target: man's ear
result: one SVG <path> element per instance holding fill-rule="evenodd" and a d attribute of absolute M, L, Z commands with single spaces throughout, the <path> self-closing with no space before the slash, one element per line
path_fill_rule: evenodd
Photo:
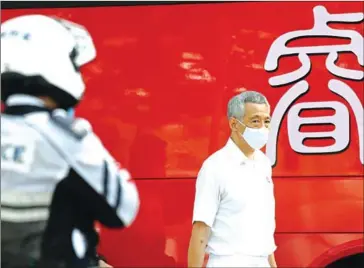
<path fill-rule="evenodd" d="M 232 131 L 236 131 L 237 129 L 237 123 L 235 119 L 234 118 L 230 118 L 229 121 L 229 125 Z"/>

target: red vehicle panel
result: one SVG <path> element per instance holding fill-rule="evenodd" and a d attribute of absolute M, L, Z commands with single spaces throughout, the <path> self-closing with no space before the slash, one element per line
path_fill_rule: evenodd
<path fill-rule="evenodd" d="M 85 99 L 77 110 L 77 114 L 90 120 L 96 132 L 113 155 L 130 170 L 137 182 L 141 195 L 141 211 L 134 225 L 126 230 L 118 231 L 101 228 L 101 250 L 114 266 L 182 266 L 186 264 L 188 243 L 190 237 L 195 178 L 203 160 L 226 143 L 229 133 L 226 115 L 227 100 L 235 94 L 248 89 L 259 90 L 269 98 L 273 113 L 272 133 L 266 151 L 273 164 L 277 209 L 277 261 L 280 267 L 301 267 L 324 266 L 340 258 L 364 251 L 363 192 L 363 104 L 364 100 L 363 79 L 363 11 L 361 2 L 265 2 L 261 3 L 240 3 L 113 7 L 22 9 L 2 11 L 2 21 L 15 16 L 34 13 L 59 16 L 85 25 L 92 34 L 97 50 L 97 59 L 82 70 L 87 84 Z"/>

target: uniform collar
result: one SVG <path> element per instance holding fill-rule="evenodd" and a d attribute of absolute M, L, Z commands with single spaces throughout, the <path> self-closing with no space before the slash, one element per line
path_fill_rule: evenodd
<path fill-rule="evenodd" d="M 21 94 L 15 94 L 13 95 L 8 97 L 8 98 L 6 101 L 6 106 L 32 106 L 43 107 L 45 106 L 44 102 L 40 99 L 34 96 L 27 95 Z"/>
<path fill-rule="evenodd" d="M 6 114 L 11 115 L 15 115 L 19 116 L 34 112 L 40 112 L 45 111 L 50 112 L 51 110 L 45 107 L 44 102 L 40 99 L 36 97 L 27 95 L 19 94 L 15 94 L 11 96 L 10 95 L 6 102 L 6 106 L 3 113 Z"/>
<path fill-rule="evenodd" d="M 251 160 L 247 158 L 247 157 L 239 148 L 231 138 L 229 138 L 225 146 L 225 148 L 229 154 L 232 160 L 233 161 L 239 164 L 243 164 L 247 162 L 245 161 L 251 161 Z M 258 155 L 257 154 L 255 151 L 254 156 Z"/>

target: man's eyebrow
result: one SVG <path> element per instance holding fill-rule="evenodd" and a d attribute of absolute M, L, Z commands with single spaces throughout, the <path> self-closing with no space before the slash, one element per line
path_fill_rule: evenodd
<path fill-rule="evenodd" d="M 250 119 L 257 118 L 259 118 L 259 115 L 254 115 L 250 117 Z"/>
<path fill-rule="evenodd" d="M 251 116 L 250 119 L 259 118 L 264 117 L 264 119 L 267 119 L 271 120 L 271 116 L 267 115 L 269 116 L 261 116 L 256 114 L 256 115 Z"/>

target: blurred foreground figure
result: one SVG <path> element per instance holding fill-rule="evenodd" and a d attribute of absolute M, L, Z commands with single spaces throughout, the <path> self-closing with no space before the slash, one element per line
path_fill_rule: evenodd
<path fill-rule="evenodd" d="M 65 20 L 38 15 L 31 15 L 10 19 L 1 25 L 1 97 L 6 106 L 1 118 L 1 268 L 50 267 L 80 268 L 98 266 L 99 261 L 96 251 L 98 236 L 94 229 L 95 220 L 108 227 L 122 228 L 131 224 L 135 218 L 139 207 L 138 192 L 127 171 L 121 168 L 106 150 L 86 120 L 74 117 L 67 112 L 79 103 L 85 91 L 85 86 L 79 68 L 95 58 L 96 52 L 90 35 L 84 27 Z"/>

